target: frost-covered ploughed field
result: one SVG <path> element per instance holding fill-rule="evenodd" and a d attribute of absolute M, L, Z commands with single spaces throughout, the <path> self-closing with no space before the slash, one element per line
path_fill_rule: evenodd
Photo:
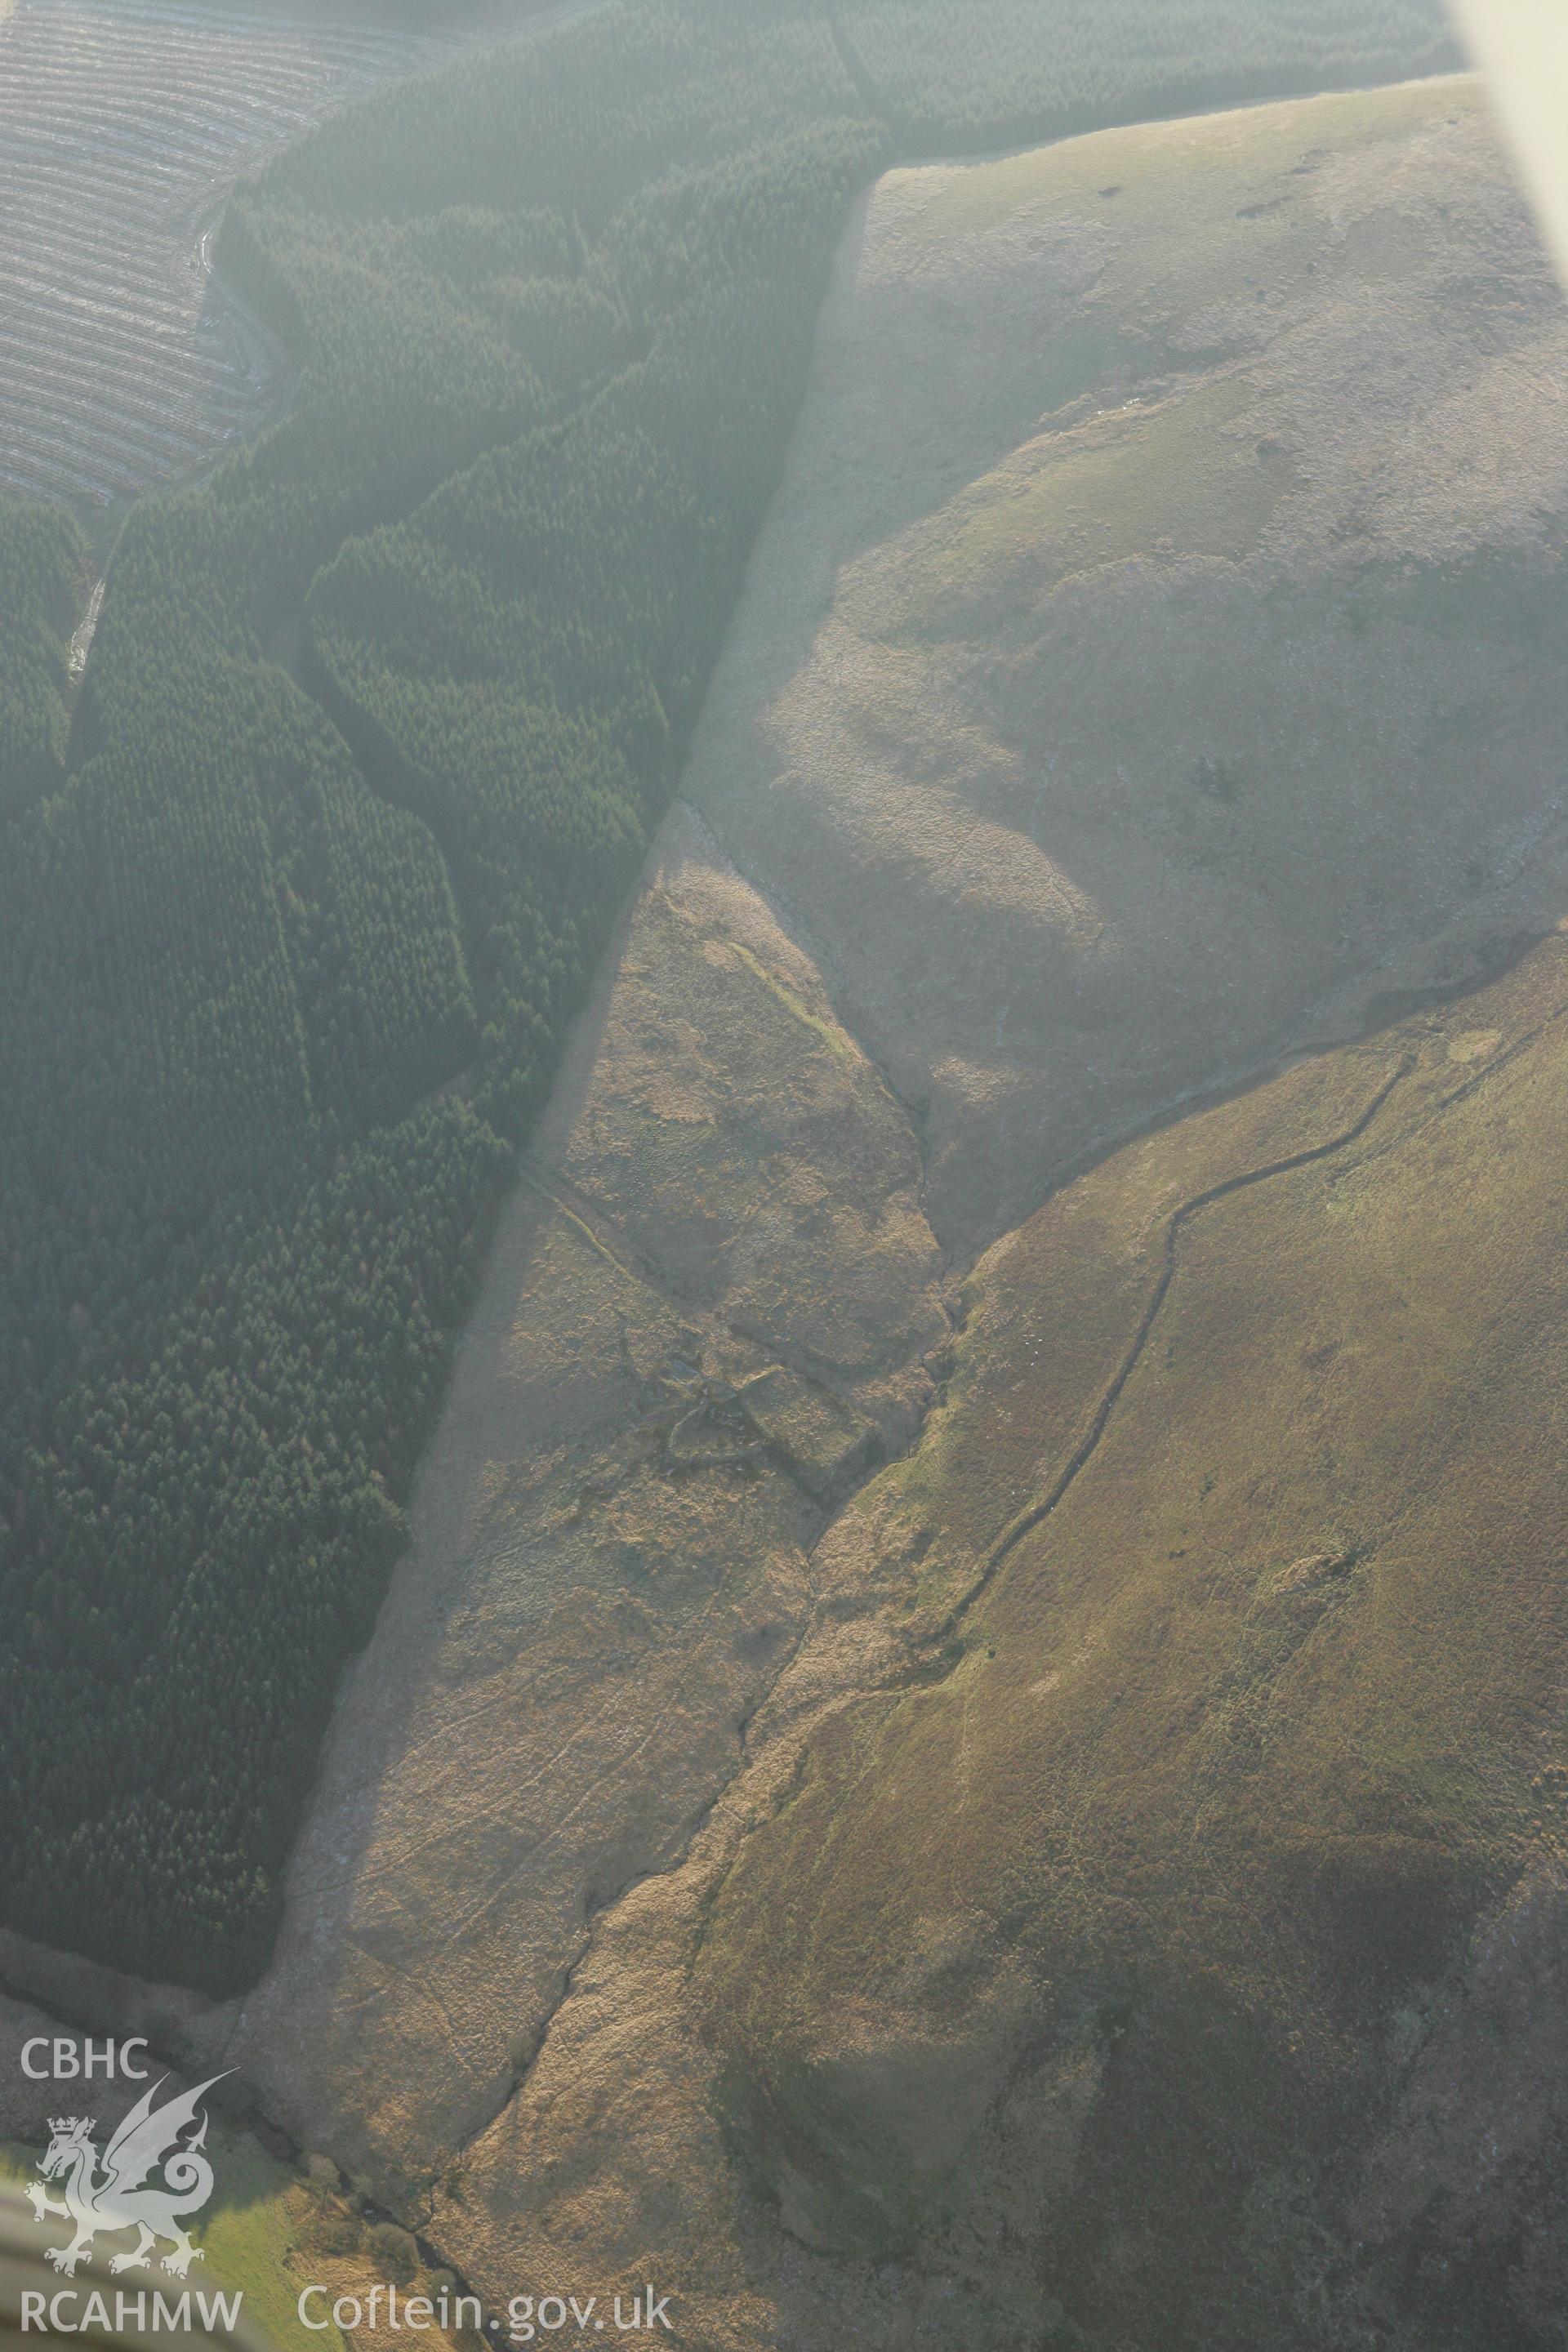
<path fill-rule="evenodd" d="M 270 13 L 165 0 L 21 0 L 12 12 L 0 1 L 0 489 L 106 501 L 199 467 L 263 419 L 274 376 L 262 339 L 213 284 L 203 259 L 203 236 L 232 180 L 316 120 L 380 79 L 437 61 L 452 48 L 453 37 Z"/>

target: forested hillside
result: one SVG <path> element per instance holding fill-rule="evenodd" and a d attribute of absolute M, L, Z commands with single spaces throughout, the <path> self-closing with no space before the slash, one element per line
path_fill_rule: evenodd
<path fill-rule="evenodd" d="M 1151 5 L 1151 0 L 1107 0 L 1098 10 L 1072 5 L 1047 14 L 1036 0 L 997 0 L 975 8 L 956 0 L 837 0 L 836 15 L 847 54 L 858 59 L 901 145 L 937 152 L 1061 135 L 1231 100 L 1354 84 L 1454 62 L 1441 12 L 1421 0 L 1323 0 L 1258 5 L 1251 0 L 1178 0 L 1178 5 Z"/>
<path fill-rule="evenodd" d="M 0 755 L 8 834 L 0 870 L 1 1505 L 5 1549 L 0 1577 L 0 1880 L 6 1923 L 142 1971 L 222 1988 L 245 1980 L 265 1955 L 289 1830 L 343 1659 L 363 1634 L 402 1537 L 401 1509 L 499 1196 L 608 923 L 668 796 L 792 425 L 828 263 L 851 195 L 900 151 L 994 143 L 1080 121 L 1442 62 L 1435 5 L 1089 7 L 1085 0 L 615 0 L 554 30 L 365 100 L 239 190 L 222 233 L 224 263 L 294 346 L 302 373 L 286 420 L 202 488 L 138 509 L 124 530 L 62 768 L 64 604 L 79 559 L 64 525 L 20 514 L 0 524 L 7 654 Z"/>
<path fill-rule="evenodd" d="M 86 550 L 70 516 L 64 511 L 0 499 L 0 613 L 5 614 L 5 662 L 0 667 L 0 820 L 16 814 L 61 782 L 63 771 L 69 642 L 86 572 Z"/>

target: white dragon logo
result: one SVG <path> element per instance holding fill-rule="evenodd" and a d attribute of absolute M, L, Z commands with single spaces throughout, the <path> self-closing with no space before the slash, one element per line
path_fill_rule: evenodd
<path fill-rule="evenodd" d="M 208 2124 L 199 2103 L 221 2074 L 153 2110 L 153 2102 L 165 2076 L 145 2093 L 115 2130 L 100 2159 L 92 2140 L 96 2120 L 76 2116 L 50 2119 L 51 2141 L 37 2167 L 44 2182 L 64 2179 L 63 2201 L 49 2197 L 41 2183 L 31 2183 L 26 2192 L 38 2221 L 53 2215 L 74 2222 L 75 2235 L 69 2246 L 46 2250 L 49 2263 L 72 2276 L 97 2236 L 135 2228 L 140 2234 L 136 2248 L 110 2261 L 110 2272 L 116 2274 L 146 2262 L 158 2240 L 171 2241 L 173 2251 L 163 2260 L 163 2270 L 183 2278 L 193 2262 L 205 2258 L 184 2227 L 184 2219 L 199 2211 L 213 2193 L 214 2173 L 204 2149 Z M 199 2130 L 183 2146 L 178 2136 L 199 2118 Z M 143 2186 L 161 2168 L 162 2182 Z"/>

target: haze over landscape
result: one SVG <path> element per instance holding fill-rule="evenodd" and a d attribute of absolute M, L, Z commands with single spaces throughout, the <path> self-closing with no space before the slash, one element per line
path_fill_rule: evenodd
<path fill-rule="evenodd" d="M 0 28 L 0 911 L 4 1349 L 0 1391 L 0 2171 L 30 2177 L 61 2094 L 20 2065 L 37 2035 L 142 2032 L 176 2084 L 217 2077 L 211 2248 L 277 2341 L 306 2341 L 299 2288 L 469 2290 L 503 2341 L 518 2294 L 670 2295 L 672 2334 L 704 2351 L 1538 2352 L 1568 2324 L 1561 1353 L 1568 310 L 1481 86 L 1426 0 L 619 0 L 540 13 L 23 0 Z M 386 2312 L 333 2333 L 391 2347 Z"/>

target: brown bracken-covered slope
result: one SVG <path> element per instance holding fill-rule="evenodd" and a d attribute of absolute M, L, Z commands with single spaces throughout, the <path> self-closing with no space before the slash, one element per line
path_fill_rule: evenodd
<path fill-rule="evenodd" d="M 1559 2252 L 1548 2035 L 1562 2018 L 1540 2007 L 1485 2070 L 1494 2008 L 1475 1994 L 1477 1965 L 1507 1921 L 1495 1993 L 1517 1999 L 1561 1927 L 1568 1549 L 1561 1171 L 1568 1139 L 1568 951 L 1555 940 L 1485 994 L 1328 1059 L 1125 1152 L 1061 1196 L 984 1261 L 973 1284 L 961 1378 L 914 1460 L 888 1480 L 923 1547 L 917 1610 L 925 1641 L 952 1638 L 933 1684 L 844 1710 L 806 1743 L 789 1802 L 747 1843 L 720 1894 L 694 1974 L 694 1998 L 719 2050 L 742 2163 L 805 2242 L 847 2257 L 906 2256 L 933 2234 L 958 2274 L 1034 2277 L 1100 2345 L 1310 2343 L 1280 2312 L 1312 2291 L 1328 2298 L 1340 2343 L 1381 2314 L 1396 2343 L 1550 2341 L 1525 2323 L 1561 2325 Z M 1403 2272 L 1427 2235 L 1447 2266 L 1426 2284 Z M 1485 2334 L 1463 2326 L 1466 2292 L 1497 2294 Z M 1450 2058 L 1441 2106 L 1430 2113 L 1439 2036 Z"/>
<path fill-rule="evenodd" d="M 1115 1154 L 988 1254 L 969 1281 L 955 1372 L 918 1449 L 861 1493 L 813 1554 L 814 1622 L 749 1733 L 747 1762 L 679 1870 L 639 1885 L 604 1922 L 521 2092 L 436 2200 L 436 2227 L 466 2262 L 537 2275 L 589 2249 L 616 2275 L 658 2247 L 704 2344 L 1152 2352 L 1364 2346 L 1529 2352 L 1559 2341 L 1565 2306 L 1562 1937 L 1568 1916 L 1563 1317 L 1560 1173 L 1568 1136 L 1568 942 L 1553 937 L 1489 989 L 1323 1057 Z"/>

